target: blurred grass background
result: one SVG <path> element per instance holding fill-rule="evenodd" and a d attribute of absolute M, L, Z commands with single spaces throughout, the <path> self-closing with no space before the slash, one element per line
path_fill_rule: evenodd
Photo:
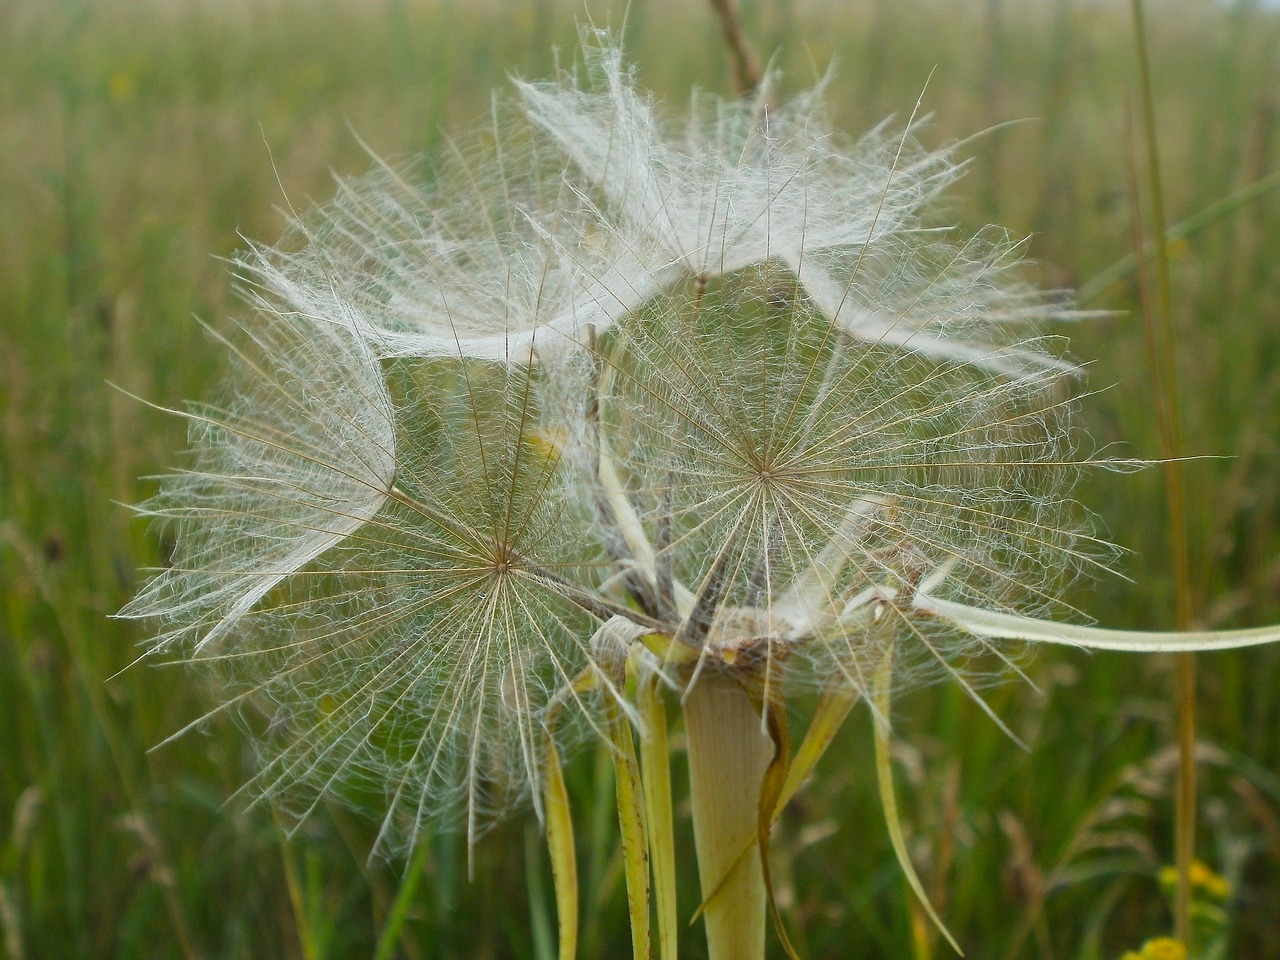
<path fill-rule="evenodd" d="M 110 382 L 163 406 L 207 395 L 225 359 L 192 317 L 221 326 L 239 310 L 222 256 L 281 232 L 284 207 L 329 197 L 333 174 L 360 174 L 372 164 L 356 135 L 383 157 L 427 153 L 486 113 L 490 91 L 509 75 L 546 76 L 555 45 L 572 52 L 580 6 L 568 0 L 477 3 L 413 0 L 214 2 L 210 0 L 10 0 L 0 5 L 0 912 L 0 957 L 346 958 L 372 955 L 404 868 L 366 861 L 373 827 L 343 810 L 323 809 L 286 843 L 270 812 L 223 804 L 252 768 L 235 730 L 218 721 L 154 753 L 146 752 L 211 702 L 178 668 L 127 667 L 140 651 L 136 625 L 108 620 L 167 546 L 120 507 L 149 493 L 148 476 L 180 461 L 184 426 L 111 389 Z M 1156 872 L 1172 860 L 1173 673 L 1166 659 L 1051 652 L 1031 662 L 1038 690 L 1016 682 L 992 692 L 991 703 L 1034 748 L 1024 755 L 956 690 L 940 687 L 909 696 L 898 708 L 903 797 L 915 859 L 943 915 L 975 958 L 1111 958 L 1170 927 Z M 1014 120 L 965 145 L 973 164 L 953 199 L 952 216 L 969 227 L 996 221 L 1032 238 L 1030 276 L 1038 285 L 1080 287 L 1133 249 L 1126 131 L 1136 86 L 1128 5 L 1066 0 L 868 0 L 854 4 L 761 0 L 743 5 L 747 31 L 798 90 L 836 62 L 830 97 L 841 125 L 854 133 L 892 114 L 906 117 L 927 81 L 928 143 L 941 144 Z M 1280 620 L 1280 195 L 1265 194 L 1173 246 L 1186 450 L 1216 457 L 1188 465 L 1195 584 L 1204 625 L 1245 626 Z M 1256 5 L 1166 0 L 1148 11 L 1169 219 L 1179 221 L 1280 168 L 1280 17 Z M 781 902 L 806 957 L 927 956 L 875 799 L 868 721 L 856 715 L 774 843 Z M 1228 957 L 1280 958 L 1280 650 L 1201 657 L 1201 857 L 1230 880 Z M 410 914 L 384 954 L 411 958 L 550 957 L 555 932 L 550 880 L 535 823 L 512 821 L 479 844 L 468 883 L 465 845 L 442 834 L 423 852 Z M 1109 626 L 1167 627 L 1174 607 L 1159 471 L 1088 477 L 1079 494 L 1108 537 L 1133 550 L 1120 577 L 1081 586 L 1077 606 Z M 1134 281 L 1125 277 L 1089 304 L 1118 312 L 1070 329 L 1073 354 L 1091 364 L 1083 421 L 1099 447 L 1122 442 L 1127 456 L 1159 455 Z M 702 4 L 633 0 L 626 42 L 647 86 L 678 107 L 692 84 L 728 93 L 729 69 L 716 24 Z M 587 754 L 570 765 L 586 898 L 582 957 L 619 957 L 628 942 L 608 759 Z M 596 22 L 622 23 L 622 7 L 591 6 Z M 689 863 L 680 907 L 689 916 L 696 883 Z M 685 956 L 704 952 L 694 927 Z"/>

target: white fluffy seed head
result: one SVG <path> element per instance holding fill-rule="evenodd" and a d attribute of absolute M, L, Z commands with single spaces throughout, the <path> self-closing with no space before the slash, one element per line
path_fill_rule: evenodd
<path fill-rule="evenodd" d="M 562 748 L 598 727 L 602 696 L 620 696 L 612 638 L 662 632 L 700 661 L 752 652 L 777 682 L 808 688 L 838 682 L 862 688 L 888 651 L 902 683 L 948 674 L 971 683 L 970 657 L 986 648 L 912 608 L 916 590 L 994 610 L 1053 609 L 1060 578 L 1090 561 L 1091 542 L 1070 528 L 1069 407 L 1058 374 L 1068 368 L 1027 323 L 1052 315 L 1052 303 L 1016 280 L 1018 246 L 995 230 L 959 243 L 927 222 L 928 205 L 957 174 L 952 160 L 881 128 L 852 144 L 828 128 L 819 90 L 775 111 L 699 95 L 686 122 L 670 121 L 639 91 L 609 39 L 588 34 L 580 72 L 526 85 L 496 107 L 494 127 L 442 157 L 434 181 L 419 187 L 384 167 L 296 223 L 281 252 L 258 248 L 240 265 L 258 300 L 234 395 L 225 405 L 191 413 L 194 460 L 142 512 L 178 524 L 178 554 L 122 613 L 161 621 L 156 646 L 214 669 L 263 756 L 250 790 L 304 814 L 325 795 L 381 813 L 383 850 L 400 848 L 428 821 L 464 821 L 472 834 L 538 790 L 548 736 Z"/>

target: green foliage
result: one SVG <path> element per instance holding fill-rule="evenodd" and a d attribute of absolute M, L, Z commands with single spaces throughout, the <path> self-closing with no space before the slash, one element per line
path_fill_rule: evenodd
<path fill-rule="evenodd" d="M 117 503 L 141 501 L 183 444 L 182 425 L 111 389 L 109 382 L 163 406 L 208 396 L 225 356 L 190 315 L 222 329 L 239 308 L 222 257 L 282 230 L 279 208 L 331 195 L 331 170 L 357 175 L 379 157 L 449 148 L 442 131 L 468 128 L 506 75 L 545 76 L 554 44 L 572 49 L 578 4 L 540 0 L 510 6 L 399 2 L 150 3 L 13 0 L 0 6 L 0 738 L 0 957 L 350 957 L 545 957 L 546 939 L 529 933 L 555 915 L 548 882 L 525 882 L 526 824 L 500 826 L 470 851 L 456 835 L 431 836 L 414 861 L 416 897 L 397 898 L 402 866 L 367 862 L 375 826 L 340 810 L 320 809 L 286 844 L 269 812 L 224 803 L 254 770 L 232 726 L 218 719 L 151 754 L 147 751 L 212 703 L 178 668 L 126 668 L 138 653 L 138 626 L 107 619 L 136 589 L 136 569 L 165 562 L 165 532 L 135 524 Z M 1172 859 L 1173 724 L 1171 660 L 1043 652 L 1027 668 L 1038 686 L 1002 685 L 988 701 L 1033 751 L 1024 755 L 955 687 L 918 690 L 896 704 L 898 785 L 907 843 L 930 898 L 972 956 L 1108 958 L 1169 928 L 1157 870 Z M 881 0 L 838 15 L 781 2 L 747 5 L 747 29 L 802 89 L 835 58 L 831 97 L 842 127 L 855 133 L 924 99 L 937 118 L 922 137 L 937 144 L 1025 117 L 976 139 L 954 217 L 971 228 L 994 221 L 1031 234 L 1037 284 L 1078 287 L 1131 252 L 1126 108 L 1134 87 L 1127 9 L 1069 0 L 1030 4 Z M 1206 626 L 1244 626 L 1280 620 L 1280 196 L 1264 194 L 1173 244 L 1172 265 L 1187 452 L 1215 458 L 1187 464 L 1194 582 Z M 1244 2 L 1232 8 L 1187 2 L 1151 24 L 1152 63 L 1169 220 L 1178 223 L 1280 167 L 1276 67 L 1280 20 Z M 1201 657 L 1201 856 L 1229 881 L 1220 930 L 1226 956 L 1280 957 L 1280 650 Z M 908 896 L 882 828 L 866 728 L 844 731 L 772 843 L 778 896 L 797 944 L 806 957 L 921 955 Z M 1079 495 L 1109 537 L 1133 550 L 1122 579 L 1099 580 L 1073 598 L 1082 612 L 1112 626 L 1170 626 L 1173 589 L 1158 473 L 1091 476 Z M 1132 278 L 1122 277 L 1092 304 L 1118 312 L 1072 327 L 1072 354 L 1091 363 L 1086 419 L 1093 443 L 1147 458 L 1160 453 Z M 629 940 L 608 758 L 584 756 L 567 771 L 580 834 L 583 957 L 616 956 Z M 647 87 L 681 104 L 690 84 L 728 90 L 728 64 L 707 11 L 672 1 L 631 4 L 625 37 Z M 687 811 L 676 810 L 681 845 L 688 847 Z M 699 931 L 681 932 L 696 957 Z M 680 890 L 696 889 L 689 863 Z"/>

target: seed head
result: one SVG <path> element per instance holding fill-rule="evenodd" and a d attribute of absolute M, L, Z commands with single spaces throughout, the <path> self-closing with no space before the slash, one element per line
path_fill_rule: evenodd
<path fill-rule="evenodd" d="M 619 647 L 645 636 L 666 638 L 653 667 L 681 689 L 702 671 L 746 663 L 776 691 L 840 683 L 860 692 L 888 655 L 900 683 L 946 674 L 971 684 L 988 632 L 958 630 L 939 612 L 947 602 L 1004 614 L 1058 610 L 1057 581 L 1090 560 L 1091 542 L 1071 529 L 1069 407 L 1059 374 L 1070 369 L 1033 330 L 1056 307 L 1015 278 L 1020 246 L 996 230 L 959 240 L 928 220 L 929 206 L 959 172 L 949 155 L 917 146 L 914 125 L 849 142 L 828 127 L 820 88 L 777 110 L 698 95 L 685 122 L 671 121 L 641 92 L 609 38 L 587 33 L 579 72 L 528 84 L 495 105 L 494 127 L 449 150 L 426 187 L 384 167 L 297 222 L 279 250 L 256 248 L 240 264 L 254 301 L 230 400 L 190 411 L 192 459 L 141 512 L 178 525 L 177 556 L 122 613 L 162 623 L 153 649 L 211 668 L 227 691 L 223 707 L 243 720 L 262 752 L 252 791 L 304 813 L 325 795 L 384 813 L 383 848 L 405 844 L 426 821 L 464 818 L 472 834 L 537 790 L 546 736 L 565 746 L 603 725 L 602 699 L 616 699 Z"/>

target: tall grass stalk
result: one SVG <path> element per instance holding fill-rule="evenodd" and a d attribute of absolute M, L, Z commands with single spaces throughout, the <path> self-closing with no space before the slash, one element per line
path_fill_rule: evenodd
<path fill-rule="evenodd" d="M 1146 37 L 1143 0 L 1132 0 L 1133 28 L 1147 164 L 1146 168 L 1155 249 L 1156 299 L 1147 294 L 1147 284 L 1141 283 L 1143 324 L 1146 331 L 1151 370 L 1156 386 L 1156 402 L 1161 441 L 1170 541 L 1175 587 L 1175 623 L 1179 629 L 1190 630 L 1195 616 L 1190 569 L 1190 561 L 1177 364 L 1164 197 L 1153 92 Z M 1177 653 L 1177 736 L 1179 760 L 1176 797 L 1175 854 L 1179 878 L 1175 904 L 1175 937 L 1185 944 L 1191 943 L 1191 906 L 1190 869 L 1195 850 L 1196 814 L 1196 660 L 1194 652 Z M 1146 245 L 1139 222 L 1135 253 L 1140 256 Z"/>

